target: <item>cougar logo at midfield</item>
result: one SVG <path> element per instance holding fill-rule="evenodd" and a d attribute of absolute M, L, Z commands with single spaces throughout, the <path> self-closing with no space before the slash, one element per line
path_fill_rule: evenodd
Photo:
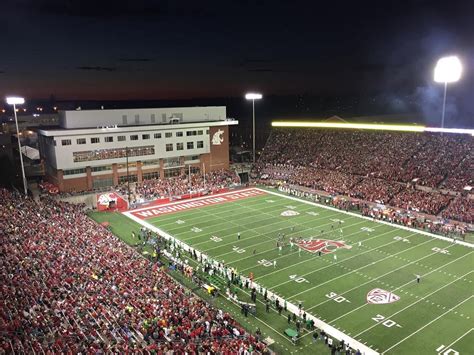
<path fill-rule="evenodd" d="M 372 290 L 367 294 L 367 302 L 370 304 L 387 304 L 392 303 L 397 301 L 401 298 L 400 297 L 389 291 L 384 290 L 382 289 L 376 288 Z"/>
<path fill-rule="evenodd" d="M 330 253 L 334 251 L 339 248 L 351 249 L 351 246 L 347 245 L 342 241 L 337 241 L 321 239 L 315 239 L 313 240 L 303 240 L 297 243 L 299 247 L 307 251 L 314 253 L 321 251 L 323 253 Z"/>
<path fill-rule="evenodd" d="M 224 140 L 223 135 L 224 131 L 220 129 L 219 130 L 215 132 L 212 138 L 212 144 L 215 145 L 220 145 Z"/>

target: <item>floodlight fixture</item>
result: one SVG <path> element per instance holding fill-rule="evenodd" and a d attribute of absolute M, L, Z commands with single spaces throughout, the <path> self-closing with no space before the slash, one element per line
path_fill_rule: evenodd
<path fill-rule="evenodd" d="M 438 60 L 437 64 L 434 71 L 434 81 L 440 83 L 444 83 L 444 92 L 441 124 L 441 128 L 444 128 L 445 115 L 447 90 L 447 84 L 458 81 L 460 79 L 462 72 L 462 66 L 461 62 L 458 57 L 454 56 L 447 56 L 449 57 L 444 57 Z"/>
<path fill-rule="evenodd" d="M 262 94 L 258 93 L 247 93 L 244 97 L 248 100 L 252 100 L 253 120 L 253 163 L 255 164 L 256 159 L 255 157 L 256 153 L 255 142 L 255 100 L 259 100 L 263 98 Z"/>
<path fill-rule="evenodd" d="M 17 139 L 20 159 L 22 175 L 24 191 L 26 197 L 27 195 L 27 181 L 26 179 L 22 153 L 20 138 L 20 134 L 18 126 L 17 112 L 16 105 L 24 104 L 26 100 L 22 97 L 18 97 L 12 96 L 11 97 L 7 97 L 6 100 L 7 104 L 12 105 L 13 105 L 13 108 L 15 120 L 17 135 Z"/>
<path fill-rule="evenodd" d="M 12 105 L 18 105 L 23 104 L 25 103 L 25 99 L 22 97 L 15 97 L 11 96 L 13 97 L 6 97 L 6 100 L 7 104 Z"/>
<path fill-rule="evenodd" d="M 246 99 L 249 100 L 258 100 L 263 98 L 262 94 L 256 93 L 247 93 L 245 96 Z"/>
<path fill-rule="evenodd" d="M 450 83 L 458 81 L 461 77 L 462 71 L 462 66 L 461 62 L 458 57 L 454 56 L 450 56 L 439 59 L 434 70 L 434 81 L 440 83 Z"/>

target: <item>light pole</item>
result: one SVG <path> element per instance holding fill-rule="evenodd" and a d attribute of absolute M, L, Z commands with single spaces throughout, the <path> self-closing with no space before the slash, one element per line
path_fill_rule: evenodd
<path fill-rule="evenodd" d="M 444 128 L 445 114 L 446 103 L 447 89 L 447 84 L 449 83 L 458 81 L 460 79 L 462 71 L 462 66 L 460 61 L 458 57 L 454 56 L 450 56 L 448 57 L 444 57 L 438 60 L 437 64 L 434 70 L 434 81 L 440 83 L 444 83 L 444 93 L 442 115 L 441 128 Z"/>
<path fill-rule="evenodd" d="M 13 105 L 14 114 L 16 127 L 17 135 L 18 146 L 20 158 L 21 167 L 23 183 L 24 191 L 25 196 L 27 196 L 27 183 L 25 173 L 23 160 L 22 155 L 20 138 L 19 134 L 20 134 L 18 126 L 18 123 L 16 109 L 16 105 L 20 105 L 25 103 L 25 101 L 23 97 L 7 97 L 6 100 L 7 104 L 12 105 Z"/>
<path fill-rule="evenodd" d="M 256 93 L 247 93 L 244 97 L 248 100 L 252 100 L 253 118 L 253 163 L 255 164 L 256 159 L 255 158 L 256 153 L 255 144 L 255 100 L 263 99 L 262 98 L 262 94 Z"/>

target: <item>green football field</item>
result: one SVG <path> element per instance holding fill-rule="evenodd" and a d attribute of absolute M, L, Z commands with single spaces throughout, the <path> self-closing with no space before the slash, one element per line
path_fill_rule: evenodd
<path fill-rule="evenodd" d="M 266 192 L 260 195 L 148 217 L 143 221 L 154 226 L 214 259 L 237 269 L 238 273 L 247 277 L 251 271 L 258 284 L 296 305 L 301 303 L 305 311 L 378 353 L 397 354 L 474 354 L 473 248 L 428 236 L 412 230 L 405 230 L 272 192 Z M 282 234 L 282 249 L 277 248 L 277 241 Z M 420 283 L 416 279 L 416 275 L 420 275 Z M 294 241 L 291 247 L 290 238 Z"/>

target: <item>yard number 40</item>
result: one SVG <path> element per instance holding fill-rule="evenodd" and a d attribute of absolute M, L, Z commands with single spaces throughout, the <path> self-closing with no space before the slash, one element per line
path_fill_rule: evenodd
<path fill-rule="evenodd" d="M 294 275 L 290 275 L 289 278 L 294 281 L 298 283 L 309 283 L 309 281 L 302 277 L 295 274 Z"/>
<path fill-rule="evenodd" d="M 376 316 L 371 319 L 375 321 L 378 323 L 380 323 L 386 327 L 390 328 L 394 326 L 401 328 L 402 326 L 394 321 L 385 317 L 385 316 L 378 314 Z"/>

